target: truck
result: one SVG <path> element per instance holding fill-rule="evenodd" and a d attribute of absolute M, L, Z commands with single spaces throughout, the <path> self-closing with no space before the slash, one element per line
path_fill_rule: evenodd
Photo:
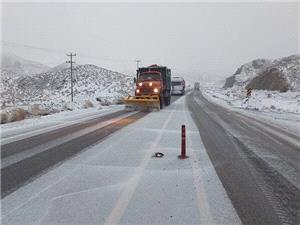
<path fill-rule="evenodd" d="M 172 80 L 172 92 L 171 90 L 172 95 L 184 95 L 185 93 L 185 82 L 184 78 L 180 77 L 173 77 Z"/>
<path fill-rule="evenodd" d="M 158 110 L 166 106 L 170 105 L 171 101 L 171 69 L 165 66 L 160 66 L 155 64 L 147 67 L 141 67 L 137 69 L 137 74 L 135 79 L 135 95 L 126 97 L 124 100 L 126 107 L 157 108 Z"/>

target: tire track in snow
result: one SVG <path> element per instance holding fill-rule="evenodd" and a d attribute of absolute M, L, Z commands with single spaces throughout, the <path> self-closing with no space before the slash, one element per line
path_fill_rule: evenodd
<path fill-rule="evenodd" d="M 202 183 L 203 178 L 200 173 L 196 172 L 200 170 L 199 164 L 197 163 L 197 159 L 193 149 L 191 141 L 193 141 L 191 137 L 188 143 L 188 149 L 190 149 L 190 162 L 192 166 L 192 172 L 194 184 L 196 191 L 197 203 L 199 211 L 201 222 L 201 224 L 207 224 L 211 225 L 215 224 L 213 218 L 211 214 L 209 205 L 205 194 L 205 190 L 203 182 Z M 186 111 L 184 111 L 184 119 L 186 125 L 188 122 L 187 118 Z"/>

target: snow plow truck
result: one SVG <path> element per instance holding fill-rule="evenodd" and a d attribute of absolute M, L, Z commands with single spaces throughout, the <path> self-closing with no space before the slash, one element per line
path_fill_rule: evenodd
<path fill-rule="evenodd" d="M 171 101 L 171 70 L 165 66 L 151 65 L 152 66 L 138 68 L 137 72 L 137 76 L 135 80 L 136 87 L 134 96 L 129 96 L 124 99 L 124 101 L 126 108 L 143 109 L 148 109 L 152 108 L 161 109 L 165 106 L 170 105 Z"/>

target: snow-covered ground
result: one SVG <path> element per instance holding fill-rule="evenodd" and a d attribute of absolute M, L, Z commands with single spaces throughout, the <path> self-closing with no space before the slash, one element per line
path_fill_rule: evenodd
<path fill-rule="evenodd" d="M 291 131 L 294 133 L 300 133 L 300 92 L 292 92 L 290 91 L 283 93 L 277 91 L 273 91 L 253 90 L 251 96 L 247 102 L 246 99 L 246 90 L 243 91 L 232 88 L 233 89 L 224 89 L 213 84 L 206 84 L 201 87 L 203 95 L 210 101 L 219 104 L 232 110 L 236 110 L 243 113 L 256 118 L 266 120 L 283 128 Z"/>
<path fill-rule="evenodd" d="M 10 140 L 16 141 L 16 139 L 21 138 L 27 137 L 48 131 L 60 128 L 61 127 L 81 122 L 98 117 L 101 115 L 103 115 L 115 112 L 124 109 L 124 105 L 112 105 L 106 107 L 96 108 L 80 109 L 72 111 L 67 111 L 45 116 L 39 117 L 31 118 L 24 120 L 0 125 L 1 142 L 4 143 Z"/>
<path fill-rule="evenodd" d="M 207 154 L 196 127 L 184 103 L 186 97 L 182 97 L 167 108 L 158 112 L 151 113 L 134 123 L 116 132 L 104 140 L 45 174 L 8 196 L 2 199 L 2 218 L 3 224 L 52 224 L 175 224 L 242 224 L 224 189 Z M 187 132 L 187 154 L 189 158 L 182 160 L 177 157 L 180 151 L 181 124 L 186 124 Z M 155 152 L 161 152 L 166 155 L 162 158 L 156 158 L 152 157 Z"/>

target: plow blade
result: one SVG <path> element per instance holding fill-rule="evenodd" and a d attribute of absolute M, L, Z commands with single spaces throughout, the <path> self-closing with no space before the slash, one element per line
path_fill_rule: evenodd
<path fill-rule="evenodd" d="M 144 109 L 155 108 L 159 110 L 160 108 L 160 103 L 159 96 L 130 96 L 126 98 L 125 97 L 124 101 L 126 108 L 131 109 L 129 108 L 138 109 Z"/>

